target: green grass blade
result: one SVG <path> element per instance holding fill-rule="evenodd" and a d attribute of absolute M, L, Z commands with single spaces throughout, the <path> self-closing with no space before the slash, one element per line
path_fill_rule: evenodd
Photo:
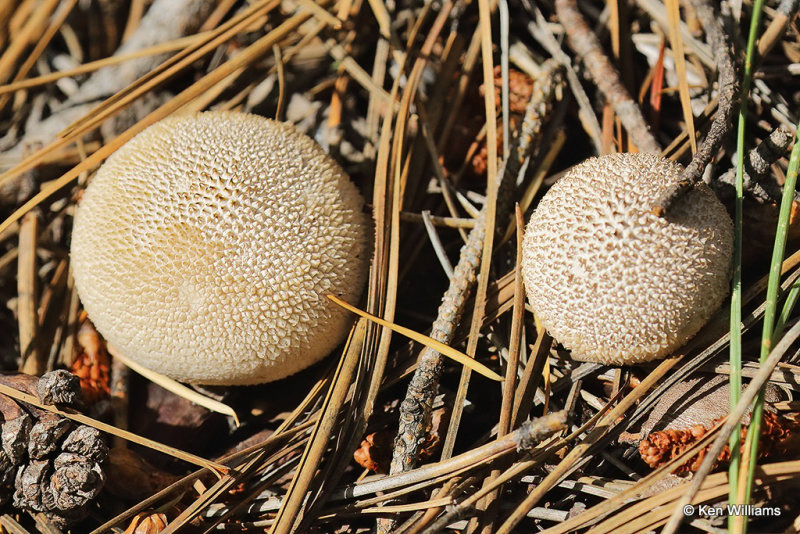
<path fill-rule="evenodd" d="M 755 46 L 764 0 L 756 0 L 753 7 L 753 12 L 751 16 L 741 93 L 741 101 L 738 120 L 737 135 L 737 152 L 736 193 L 734 223 L 734 261 L 730 317 L 730 351 L 729 355 L 730 373 L 730 405 L 732 410 L 738 401 L 741 391 L 741 287 L 743 175 L 745 147 L 745 132 L 747 111 L 752 74 Z M 738 504 L 738 485 L 740 466 L 740 427 L 737 426 L 732 433 L 730 442 L 731 458 L 729 469 L 729 503 Z M 729 516 L 728 527 L 732 531 L 735 518 Z"/>
<path fill-rule="evenodd" d="M 796 140 L 791 155 L 781 203 L 770 269 L 760 355 L 760 360 L 762 364 L 775 344 L 779 339 L 783 330 L 775 328 L 777 304 L 780 285 L 781 264 L 783 260 L 787 238 L 789 222 L 800 160 L 800 144 Z M 758 452 L 758 436 L 760 436 L 764 406 L 764 391 L 763 388 L 756 399 L 744 447 L 748 451 L 750 460 L 748 466 L 743 503 L 749 503 L 751 494 Z M 781 328 L 785 323 L 787 313 L 781 313 Z M 791 291 L 796 293 L 794 286 Z"/>
<path fill-rule="evenodd" d="M 783 332 L 784 329 L 787 322 L 792 313 L 797 302 L 800 297 L 800 282 L 795 282 L 790 288 L 786 297 L 782 311 L 775 324 L 774 332 Z"/>

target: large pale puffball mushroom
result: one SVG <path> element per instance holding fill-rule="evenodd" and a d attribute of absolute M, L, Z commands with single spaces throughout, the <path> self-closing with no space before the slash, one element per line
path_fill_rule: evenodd
<path fill-rule="evenodd" d="M 371 249 L 371 225 L 356 187 L 332 158 L 312 140 L 288 125 L 252 115 L 228 112 L 209 112 L 168 118 L 146 129 L 108 158 L 86 190 L 75 217 L 71 253 L 75 282 L 82 302 L 96 327 L 121 353 L 148 368 L 183 381 L 206 384 L 243 385 L 273 381 L 295 373 L 322 359 L 342 342 L 353 319 L 325 296 L 330 293 L 354 303 L 363 290 Z"/>
<path fill-rule="evenodd" d="M 632 364 L 664 357 L 683 345 L 706 323 L 728 293 L 733 244 L 732 222 L 724 207 L 706 185 L 700 183 L 672 206 L 664 219 L 649 212 L 660 193 L 680 179 L 681 166 L 649 153 L 609 155 L 590 159 L 570 169 L 543 197 L 526 229 L 523 247 L 522 270 L 530 305 L 542 324 L 577 360 L 616 365 Z"/>

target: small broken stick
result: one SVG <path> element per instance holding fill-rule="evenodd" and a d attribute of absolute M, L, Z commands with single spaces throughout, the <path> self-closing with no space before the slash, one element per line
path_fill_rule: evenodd
<path fill-rule="evenodd" d="M 426 347 L 420 354 L 417 368 L 409 384 L 406 395 L 400 407 L 400 417 L 390 472 L 395 474 L 411 470 L 417 465 L 422 447 L 426 442 L 426 436 L 431 427 L 431 412 L 440 377 L 444 369 L 443 357 L 440 353 Z M 476 282 L 484 236 L 487 230 L 485 222 L 485 211 L 481 211 L 461 251 L 449 288 L 444 295 L 429 337 L 446 344 L 451 341 L 466 306 L 467 300 Z M 526 115 L 504 171 L 498 195 L 498 213 L 502 213 L 506 204 L 511 207 L 504 189 L 516 180 L 517 172 L 528 155 L 538 144 L 543 124 L 547 119 L 563 82 L 560 68 L 554 63 L 546 63 L 541 76 L 535 83 L 531 99 L 526 110 Z"/>
<path fill-rule="evenodd" d="M 748 153 L 745 159 L 743 178 L 743 191 L 759 203 L 779 203 L 782 195 L 782 187 L 770 173 L 771 165 L 784 156 L 791 145 L 794 137 L 791 131 L 786 126 L 780 126 Z M 720 198 L 727 200 L 735 197 L 735 185 L 736 169 L 733 168 L 711 181 L 712 187 Z"/>
<path fill-rule="evenodd" d="M 712 46 L 714 54 L 717 58 L 717 66 L 719 78 L 719 102 L 718 109 L 708 133 L 682 174 L 680 182 L 665 190 L 661 197 L 654 202 L 651 212 L 660 217 L 664 217 L 675 202 L 695 186 L 702 178 L 703 173 L 731 128 L 734 114 L 739 102 L 740 84 L 735 61 L 732 51 L 733 47 L 728 36 L 721 26 L 712 3 L 708 0 L 692 0 L 692 4 Z"/>

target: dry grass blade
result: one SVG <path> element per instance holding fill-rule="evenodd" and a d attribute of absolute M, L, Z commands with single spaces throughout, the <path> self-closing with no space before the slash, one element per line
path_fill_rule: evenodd
<path fill-rule="evenodd" d="M 716 57 L 719 80 L 718 110 L 706 136 L 698 150 L 682 173 L 680 182 L 665 191 L 653 204 L 652 212 L 662 217 L 667 212 L 672 204 L 698 182 L 731 127 L 735 110 L 738 106 L 740 95 L 740 82 L 730 40 L 719 21 L 713 3 L 708 0 L 693 0 L 693 5 L 711 43 Z"/>
<path fill-rule="evenodd" d="M 800 321 L 788 330 L 770 353 L 769 357 L 763 362 L 759 370 L 741 396 L 736 406 L 731 412 L 727 421 L 712 445 L 691 483 L 675 508 L 664 530 L 664 534 L 671 534 L 675 532 L 684 518 L 681 513 L 683 507 L 694 499 L 704 480 L 711 470 L 719 453 L 725 445 L 734 429 L 744 415 L 750 408 L 751 404 L 793 342 L 800 336 Z"/>
<path fill-rule="evenodd" d="M 525 423 L 519 428 L 499 439 L 443 461 L 427 465 L 399 474 L 386 476 L 376 480 L 367 480 L 346 487 L 335 494 L 334 498 L 341 498 L 346 496 L 357 497 L 406 486 L 441 476 L 451 477 L 470 469 L 484 466 L 487 462 L 513 452 L 517 454 L 526 454 L 544 445 L 552 445 L 546 439 L 566 427 L 566 411 L 552 413 Z"/>
<path fill-rule="evenodd" d="M 215 412 L 232 417 L 236 425 L 240 425 L 239 417 L 231 407 L 221 402 L 203 395 L 192 389 L 183 385 L 176 381 L 170 378 L 150 370 L 138 364 L 125 356 L 111 345 L 107 345 L 107 350 L 112 356 L 137 373 L 163 388 L 189 401 Z"/>
<path fill-rule="evenodd" d="M 651 132 L 637 105 L 620 81 L 618 73 L 603 52 L 601 44 L 586 22 L 578 9 L 576 0 L 556 0 L 555 4 L 558 15 L 567 32 L 570 44 L 582 58 L 594 81 L 612 106 L 630 136 L 632 142 L 640 150 L 646 152 L 660 152 L 660 145 Z"/>
<path fill-rule="evenodd" d="M 680 29 L 680 8 L 678 0 L 666 0 L 665 5 L 668 13 L 670 41 L 672 47 L 676 70 L 678 76 L 680 99 L 687 131 L 693 154 L 697 153 L 697 145 L 693 115 L 687 77 L 686 64 L 683 39 Z"/>
<path fill-rule="evenodd" d="M 174 519 L 170 523 L 160 534 L 173 534 L 179 531 L 197 517 L 201 510 L 215 501 L 222 495 L 232 489 L 237 480 L 235 477 L 226 474 L 218 479 L 211 487 L 206 489 L 203 485 L 204 491 L 187 507 Z"/>
<path fill-rule="evenodd" d="M 501 526 L 498 530 L 498 534 L 510 534 L 511 531 L 539 501 L 583 456 L 594 444 L 608 432 L 610 428 L 619 423 L 619 418 L 643 395 L 675 365 L 680 361 L 681 356 L 676 356 L 665 360 L 643 380 L 611 410 L 585 438 L 567 454 L 554 470 L 549 473 L 545 478 L 512 513 Z"/>
<path fill-rule="evenodd" d="M 397 48 L 397 39 L 392 29 L 391 22 L 391 16 L 388 11 L 386 6 L 381 0 L 368 0 L 368 3 L 379 26 L 380 33 L 384 39 L 391 40 L 393 41 L 393 45 Z"/>
<path fill-rule="evenodd" d="M 289 440 L 307 431 L 316 422 L 316 417 L 311 416 L 310 420 L 292 427 L 301 415 L 305 414 L 327 384 L 328 380 L 321 380 L 314 386 L 304 400 L 267 440 L 222 458 L 218 461 L 227 465 L 236 467 L 236 475 L 219 480 L 217 489 L 214 493 L 206 492 L 203 499 L 199 499 L 183 514 L 172 523 L 176 528 L 183 522 L 195 520 L 203 509 L 212 504 L 222 492 L 246 478 L 266 460 L 270 460 L 266 455 L 271 451 L 290 451 L 294 448 L 286 444 Z M 191 474 L 129 509 L 92 532 L 92 534 L 99 534 L 140 512 L 155 505 L 177 491 L 189 484 L 203 474 L 202 470 Z"/>
<path fill-rule="evenodd" d="M 499 421 L 498 437 L 507 434 L 514 426 L 514 410 L 515 392 L 517 384 L 517 375 L 521 345 L 523 338 L 525 303 L 525 291 L 522 276 L 522 264 L 518 260 L 515 267 L 513 310 L 506 375 L 503 392 L 503 399 Z M 516 205 L 515 210 L 516 229 L 517 233 L 516 258 L 522 258 L 522 252 L 524 229 L 523 213 L 519 205 Z"/>
<path fill-rule="evenodd" d="M 498 159 L 497 146 L 498 136 L 496 119 L 497 115 L 493 91 L 487 90 L 494 85 L 494 70 L 492 52 L 491 11 L 489 0 L 478 0 L 484 87 L 484 106 L 486 121 L 487 141 L 487 194 L 486 203 L 482 212 L 486 229 L 483 237 L 482 250 L 475 294 L 475 302 L 466 351 L 470 359 L 475 357 L 486 304 L 485 298 L 489 280 L 494 240 L 499 183 L 497 159 Z M 470 378 L 470 367 L 465 367 L 462 371 L 449 425 L 442 452 L 442 458 L 447 460 L 452 454 L 460 423 Z"/>
<path fill-rule="evenodd" d="M 596 534 L 615 532 L 634 533 L 663 525 L 672 510 L 679 505 L 679 497 L 689 483 L 686 483 L 645 499 L 628 509 L 629 513 L 623 518 L 612 518 L 587 531 Z M 760 485 L 764 485 L 789 481 L 800 473 L 800 461 L 789 461 L 761 466 L 757 478 Z M 715 500 L 727 494 L 728 490 L 727 473 L 717 473 L 706 478 L 696 496 L 691 502 L 695 505 Z"/>
<path fill-rule="evenodd" d="M 512 427 L 518 426 L 530 413 L 534 398 L 535 391 L 543 377 L 543 371 L 546 366 L 553 340 L 551 336 L 541 328 L 541 333 L 537 338 L 536 342 L 532 349 L 530 357 L 525 367 L 523 374 L 516 391 L 513 406 L 512 423 Z"/>
<path fill-rule="evenodd" d="M 722 423 L 712 429 L 692 446 L 680 455 L 651 473 L 626 489 L 617 493 L 579 515 L 569 519 L 560 524 L 546 530 L 546 534 L 562 534 L 573 531 L 578 528 L 593 524 L 612 512 L 617 511 L 630 499 L 634 499 L 643 492 L 668 476 L 674 469 L 690 459 L 713 440 Z M 626 515 L 630 509 L 627 508 L 611 517 L 615 521 L 622 519 L 619 524 L 624 524 L 630 516 Z"/>
<path fill-rule="evenodd" d="M 422 212 L 422 220 L 430 242 L 433 247 L 437 257 L 448 279 L 452 279 L 453 275 L 453 267 L 448 258 L 441 240 L 431 219 L 430 211 L 426 210 Z"/>
<path fill-rule="evenodd" d="M 433 499 L 418 503 L 395 505 L 388 505 L 372 508 L 363 508 L 359 513 L 386 514 L 411 512 L 419 510 L 427 510 L 433 508 L 440 508 L 448 505 L 452 503 L 452 498 L 446 497 L 443 498 Z"/>
<path fill-rule="evenodd" d="M 371 315 L 352 306 L 333 295 L 328 295 L 329 299 L 349 311 L 405 336 L 450 358 L 484 376 L 492 380 L 502 382 L 503 378 L 499 375 L 482 364 L 476 361 L 465 354 L 441 342 L 412 330 Z"/>
<path fill-rule="evenodd" d="M 0 175 L 0 185 L 5 183 L 40 164 L 47 154 L 66 145 L 99 125 L 106 119 L 127 106 L 134 100 L 165 81 L 208 53 L 234 35 L 245 28 L 257 17 L 277 6 L 276 0 L 262 0 L 241 14 L 214 31 L 208 33 L 205 39 L 189 45 L 185 50 L 167 60 L 154 70 L 141 78 L 135 83 L 107 99 L 88 114 L 68 127 L 58 135 L 57 139 L 28 157 L 12 168 Z M 208 85 L 212 85 L 229 74 L 229 72 Z"/>
<path fill-rule="evenodd" d="M 7 395 L 7 396 L 61 416 L 95 428 L 101 431 L 120 437 L 129 441 L 205 468 L 218 475 L 229 472 L 229 468 L 223 465 L 174 448 L 124 430 L 119 429 L 113 426 L 91 418 L 72 410 L 61 410 L 54 406 L 41 403 L 36 397 L 19 391 L 6 385 L 0 384 L 0 393 Z"/>
<path fill-rule="evenodd" d="M 472 229 L 475 225 L 475 220 L 471 218 L 450 217 L 431 215 L 429 211 L 426 211 L 421 214 L 406 212 L 401 212 L 401 220 L 405 222 L 423 222 L 427 219 L 433 227 L 438 226 L 459 229 Z"/>
<path fill-rule="evenodd" d="M 360 320 L 351 333 L 321 410 L 321 415 L 314 429 L 301 459 L 299 468 L 283 500 L 271 531 L 274 534 L 284 534 L 293 531 L 297 521 L 301 519 L 299 514 L 313 476 L 318 468 L 332 432 L 337 422 L 337 416 L 344 403 L 354 375 L 365 337 L 365 322 Z"/>
<path fill-rule="evenodd" d="M 43 35 L 38 41 L 34 49 L 19 68 L 13 78 L 12 82 L 23 79 L 29 72 L 63 24 L 78 0 L 68 0 L 63 3 L 51 22 L 48 26 Z M 9 97 L 0 96 L 0 110 L 6 105 Z"/>
<path fill-rule="evenodd" d="M 522 262 L 517 260 L 514 272 L 515 276 L 514 291 L 513 312 L 505 377 L 503 385 L 501 408 L 498 425 L 497 436 L 499 438 L 507 434 L 512 428 L 517 374 L 519 363 L 520 344 L 522 339 L 525 304 L 525 292 L 522 277 Z M 524 226 L 523 213 L 518 203 L 515 207 L 515 218 L 517 235 L 516 258 L 522 258 L 522 249 Z M 496 501 L 502 488 L 498 487 L 495 491 L 487 495 L 479 505 L 480 510 L 493 510 L 492 503 Z M 484 486 L 489 484 L 500 475 L 500 470 L 495 468 L 484 481 Z M 483 532 L 489 534 L 494 527 L 486 517 L 483 522 Z"/>
<path fill-rule="evenodd" d="M 399 428 L 393 454 L 391 473 L 397 473 L 413 468 L 419 458 L 420 446 L 428 429 L 431 406 L 443 367 L 440 354 L 426 349 L 420 353 L 417 366 L 402 404 Z M 431 331 L 431 337 L 444 342 L 451 342 L 457 333 L 456 326 L 468 304 L 467 297 L 476 279 L 487 231 L 484 208 L 478 216 L 475 225 L 461 250 L 458 263 L 454 270 L 454 275 L 443 298 Z M 505 168 L 500 187 L 509 189 L 516 178 L 518 170 L 538 142 L 544 121 L 548 118 L 556 95 L 560 87 L 560 72 L 555 64 L 550 63 L 534 87 L 526 109 L 522 127 Z M 507 199 L 508 194 L 498 193 L 498 198 Z M 504 202 L 504 208 L 512 208 Z"/>
<path fill-rule="evenodd" d="M 75 179 L 83 172 L 98 164 L 126 142 L 145 128 L 170 114 L 243 66 L 250 63 L 271 50 L 272 45 L 289 33 L 310 17 L 308 13 L 301 13 L 294 16 L 223 64 L 196 82 L 188 88 L 95 152 L 75 167 L 51 183 L 0 224 L 0 232 L 2 232 L 25 214 Z"/>
<path fill-rule="evenodd" d="M 189 44 L 186 48 L 165 61 L 152 71 L 146 74 L 129 86 L 106 99 L 88 114 L 65 128 L 59 135 L 60 138 L 68 138 L 97 126 L 106 118 L 113 115 L 128 104 L 161 84 L 189 66 L 193 62 L 203 57 L 241 31 L 246 31 L 248 26 L 277 7 L 275 0 L 262 0 L 255 3 L 241 13 L 214 30 L 208 33 L 206 38 L 195 43 Z"/>
<path fill-rule="evenodd" d="M 540 189 L 556 158 L 558 157 L 566 142 L 567 137 L 563 130 L 559 130 L 543 158 L 539 167 L 521 197 L 519 204 L 523 213 L 527 212 Z M 511 239 L 515 230 L 514 222 L 510 222 L 508 227 L 499 244 L 501 245 Z"/>
<path fill-rule="evenodd" d="M 38 298 L 36 287 L 37 281 L 37 261 L 36 256 L 39 227 L 37 214 L 29 213 L 21 222 L 20 226 L 17 271 L 18 316 L 19 330 L 19 340 L 22 364 L 21 371 L 31 374 L 39 375 L 45 371 L 44 364 L 39 357 L 39 352 L 36 348 L 36 338 L 38 330 L 37 306 Z"/>
<path fill-rule="evenodd" d="M 367 310 L 374 315 L 380 314 L 385 320 L 393 321 L 397 288 L 389 284 L 389 272 L 397 270 L 397 257 L 390 257 L 390 237 L 393 232 L 391 210 L 395 199 L 387 193 L 394 190 L 391 183 L 390 166 L 390 155 L 394 112 L 390 110 L 384 114 L 381 127 L 375 163 L 373 186 L 373 217 L 375 221 L 375 236 L 374 255 L 367 288 Z M 363 405 L 364 414 L 360 425 L 364 428 L 374 408 L 374 404 L 380 389 L 389 353 L 390 330 L 374 327 L 368 329 L 365 345 L 374 355 L 374 363 Z M 396 101 L 400 88 L 400 77 L 394 79 L 390 94 L 390 102 Z M 375 127 L 379 117 L 375 111 L 378 105 L 375 93 L 370 93 L 370 108 L 374 113 Z M 403 55 L 398 63 L 402 71 L 406 68 L 405 64 L 407 56 Z M 376 59 L 375 69 L 380 72 L 384 67 L 378 64 Z M 388 45 L 381 47 L 386 53 L 388 59 Z M 383 78 L 375 74 L 373 78 Z"/>
<path fill-rule="evenodd" d="M 12 40 L 0 57 L 0 82 L 4 82 L 10 78 L 11 70 L 16 62 L 22 54 L 27 46 L 34 42 L 37 37 L 36 35 L 43 27 L 47 19 L 53 12 L 59 4 L 60 0 L 45 0 L 31 13 L 20 30 L 18 35 Z"/>
<path fill-rule="evenodd" d="M 336 45 L 330 48 L 330 54 L 335 60 L 340 61 L 343 69 L 359 84 L 384 105 L 394 103 L 394 98 L 384 89 L 375 83 L 366 71 L 359 65 L 355 59 L 346 54 L 345 50 L 340 45 Z"/>
<path fill-rule="evenodd" d="M 79 66 L 49 74 L 12 82 L 4 85 L 0 85 L 0 95 L 2 95 L 51 83 L 65 77 L 70 77 L 93 72 L 107 66 L 117 65 L 126 61 L 143 57 L 177 51 L 196 44 L 203 41 L 210 36 L 206 32 L 177 39 L 150 47 L 134 52 L 116 55 L 106 58 L 86 63 Z"/>
<path fill-rule="evenodd" d="M 17 521 L 7 514 L 3 514 L 0 518 L 0 526 L 6 531 L 10 534 L 32 534 L 28 530 L 22 527 Z"/>
<path fill-rule="evenodd" d="M 278 76 L 279 93 L 275 116 L 275 120 L 282 121 L 281 117 L 283 116 L 286 90 L 284 62 L 280 47 L 277 45 L 273 45 L 273 55 L 275 56 L 275 60 Z"/>
<path fill-rule="evenodd" d="M 131 36 L 137 28 L 141 20 L 144 13 L 145 4 L 145 0 L 132 0 L 130 6 L 125 26 L 122 33 L 121 41 L 124 42 L 131 37 Z"/>
<path fill-rule="evenodd" d="M 297 423 L 306 414 L 328 384 L 329 380 L 324 378 L 314 385 L 304 399 L 280 425 L 272 436 L 261 442 L 245 449 L 223 457 L 218 461 L 228 466 L 236 467 L 238 473 L 243 473 L 246 469 L 257 465 L 269 451 L 278 449 L 294 436 L 307 431 L 316 421 L 316 416 L 312 414 L 305 423 Z M 205 472 L 200 469 L 167 487 L 115 517 L 94 530 L 91 534 L 102 534 L 112 527 L 142 511 L 155 506 L 173 493 L 190 484 Z M 188 516 L 191 521 L 200 511 L 202 507 L 198 507 Z M 211 504 L 212 499 L 204 504 Z"/>
<path fill-rule="evenodd" d="M 542 443 L 530 452 L 530 459 L 517 462 L 479 490 L 463 500 L 440 517 L 428 530 L 431 534 L 444 526 L 450 524 L 455 518 L 464 516 L 470 508 L 501 486 L 519 477 L 534 467 L 540 465 L 548 458 L 562 450 L 565 446 L 592 427 L 605 416 L 608 410 L 621 396 L 622 389 L 603 408 L 579 428 L 567 436 L 563 437 L 553 437 Z"/>
<path fill-rule="evenodd" d="M 320 3 L 317 3 L 311 0 L 298 0 L 298 3 L 304 8 L 313 14 L 314 17 L 330 26 L 332 29 L 340 29 L 341 27 L 342 20 L 332 14 L 324 8 L 324 2 Z"/>

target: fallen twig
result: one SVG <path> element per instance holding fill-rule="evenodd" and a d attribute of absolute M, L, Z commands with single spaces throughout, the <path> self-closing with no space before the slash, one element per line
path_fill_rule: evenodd
<path fill-rule="evenodd" d="M 406 396 L 400 407 L 400 419 L 390 472 L 394 474 L 410 470 L 416 465 L 422 444 L 429 429 L 431 408 L 443 367 L 443 356 L 432 349 L 425 348 L 420 354 L 417 368 L 410 382 Z M 451 341 L 475 281 L 486 228 L 482 210 L 463 247 L 449 287 L 444 296 L 430 334 L 431 338 L 446 344 Z M 555 92 L 561 81 L 560 71 L 553 63 L 548 70 L 536 83 L 521 132 L 511 153 L 512 157 L 506 167 L 501 181 L 498 208 L 502 214 L 505 184 L 514 183 L 522 161 L 535 145 L 543 120 L 548 114 Z"/>
<path fill-rule="evenodd" d="M 779 126 L 766 138 L 750 151 L 745 159 L 745 164 L 743 175 L 743 190 L 760 203 L 772 203 L 779 202 L 782 194 L 782 187 L 770 173 L 770 167 L 780 158 L 785 155 L 792 142 L 794 135 L 786 126 Z M 735 167 L 711 181 L 718 195 L 732 199 L 735 195 L 735 179 L 736 171 Z"/>
<path fill-rule="evenodd" d="M 654 204 L 651 211 L 655 214 L 662 217 L 666 214 L 671 205 L 697 184 L 701 180 L 704 170 L 716 153 L 724 138 L 730 132 L 735 111 L 738 107 L 740 95 L 740 83 L 730 41 L 721 26 L 714 8 L 709 0 L 692 0 L 698 17 L 703 25 L 717 60 L 719 80 L 719 102 L 718 109 L 708 133 L 694 156 L 683 172 L 680 181 L 665 191 Z"/>
<path fill-rule="evenodd" d="M 630 136 L 632 142 L 640 150 L 646 152 L 660 152 L 661 148 L 645 121 L 639 108 L 622 83 L 617 72 L 603 51 L 599 40 L 589 27 L 578 9 L 576 0 L 556 0 L 555 5 L 557 15 L 566 32 L 570 45 L 582 60 L 595 83 L 611 105 Z"/>

